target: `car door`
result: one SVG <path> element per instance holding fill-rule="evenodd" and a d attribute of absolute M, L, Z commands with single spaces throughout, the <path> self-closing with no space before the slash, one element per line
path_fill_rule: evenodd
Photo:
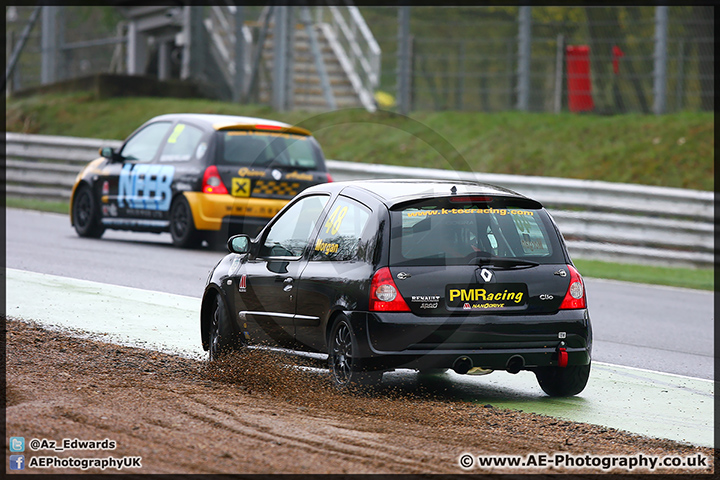
<path fill-rule="evenodd" d="M 261 237 L 257 255 L 249 259 L 240 271 L 236 290 L 239 322 L 248 339 L 254 343 L 264 343 L 285 346 L 292 345 L 295 335 L 295 329 L 293 320 L 297 298 L 295 282 L 306 263 L 310 238 L 314 234 L 318 220 L 329 198 L 327 195 L 310 195 L 297 200 L 281 213 L 264 231 Z"/>
<path fill-rule="evenodd" d="M 165 191 L 169 192 L 172 175 L 168 175 L 168 170 L 161 171 L 151 165 L 168 135 L 173 123 L 169 121 L 161 121 L 144 126 L 127 140 L 119 153 L 122 158 L 122 162 L 114 162 L 109 165 L 99 179 L 101 184 L 101 201 L 103 216 L 103 223 L 107 225 L 117 224 L 121 226 L 148 226 L 162 217 L 155 212 L 161 211 L 164 206 L 162 198 Z M 161 200 L 157 202 L 158 192 Z"/>
<path fill-rule="evenodd" d="M 297 343 L 311 350 L 323 351 L 325 347 L 325 325 L 331 310 L 338 307 L 348 311 L 358 309 L 358 299 L 368 296 L 364 292 L 373 273 L 372 258 L 378 228 L 368 228 L 368 224 L 375 221 L 370 208 L 356 200 L 340 195 L 328 209 L 328 213 L 310 247 L 309 261 L 301 273 L 297 286 L 297 305 L 295 319 L 295 331 Z"/>

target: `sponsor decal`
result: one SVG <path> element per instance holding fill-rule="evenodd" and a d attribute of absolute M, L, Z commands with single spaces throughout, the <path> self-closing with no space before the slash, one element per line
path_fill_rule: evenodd
<path fill-rule="evenodd" d="M 266 174 L 264 170 L 260 170 L 250 169 L 246 167 L 245 167 L 238 169 L 238 175 L 242 177 L 265 177 Z"/>
<path fill-rule="evenodd" d="M 246 291 L 246 274 L 243 274 L 241 277 L 239 284 L 238 291 L 241 293 L 245 293 Z"/>
<path fill-rule="evenodd" d="M 146 210 L 160 210 L 165 211 L 169 209 L 172 195 L 171 186 L 175 170 L 173 166 L 161 165 L 139 164 L 135 165 L 127 164 L 123 168 L 120 174 L 118 193 L 118 206 Z"/>
<path fill-rule="evenodd" d="M 280 207 L 272 207 L 245 205 L 235 205 L 232 210 L 234 215 L 241 215 L 264 218 L 272 218 L 280 209 Z"/>
<path fill-rule="evenodd" d="M 197 147 L 196 152 L 195 154 L 196 158 L 201 159 L 204 155 L 207 150 L 207 143 L 205 142 L 201 142 Z"/>
<path fill-rule="evenodd" d="M 176 143 L 178 138 L 185 128 L 185 124 L 180 124 L 176 125 L 170 137 L 168 138 L 167 143 L 173 144 Z"/>
<path fill-rule="evenodd" d="M 103 216 L 108 217 L 116 217 L 118 216 L 118 212 L 117 205 L 115 204 L 111 204 L 107 205 L 103 205 L 102 208 Z"/>
<path fill-rule="evenodd" d="M 297 180 L 312 181 L 314 177 L 313 178 L 313 174 L 301 173 L 297 171 L 293 171 L 285 175 L 286 179 L 290 180 L 294 179 Z"/>
<path fill-rule="evenodd" d="M 338 252 L 339 248 L 339 244 L 335 243 L 326 243 L 319 239 L 318 239 L 315 246 L 315 251 L 319 251 L 327 255 L 329 254 Z"/>
<path fill-rule="evenodd" d="M 503 216 L 508 214 L 513 215 L 518 215 L 533 216 L 535 212 L 524 210 L 513 210 L 489 208 L 485 208 L 447 209 L 444 208 L 440 209 L 431 210 L 409 211 L 407 213 L 408 217 L 419 217 L 437 215 L 477 214 L 483 213 L 488 214 L 495 214 Z"/>
<path fill-rule="evenodd" d="M 480 287 L 449 285 L 446 291 L 446 299 L 448 308 L 479 309 L 500 309 L 524 305 L 527 294 L 527 287 L 523 284 L 493 284 Z"/>
<path fill-rule="evenodd" d="M 271 172 L 272 177 L 277 181 L 278 181 L 282 178 L 282 174 L 279 170 L 275 169 Z"/>
<path fill-rule="evenodd" d="M 241 197 L 249 197 L 251 189 L 251 182 L 250 178 L 241 178 L 236 177 L 232 178 L 231 195 Z"/>
<path fill-rule="evenodd" d="M 300 186 L 300 184 L 296 182 L 291 183 L 260 180 L 257 180 L 253 192 L 256 195 L 280 195 L 293 196 L 297 194 L 297 190 Z"/>

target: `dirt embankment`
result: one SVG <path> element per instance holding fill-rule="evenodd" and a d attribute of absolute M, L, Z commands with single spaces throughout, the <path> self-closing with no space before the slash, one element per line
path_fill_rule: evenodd
<path fill-rule="evenodd" d="M 141 457 L 141 469 L 123 470 L 127 473 L 407 473 L 424 474 L 556 472 L 599 473 L 601 469 L 515 468 L 477 467 L 477 456 L 547 454 L 562 452 L 579 456 L 585 455 L 706 456 L 710 469 L 664 469 L 655 472 L 680 473 L 711 473 L 714 450 L 632 435 L 614 429 L 443 398 L 419 388 L 402 391 L 381 387 L 372 392 L 337 392 L 330 388 L 328 380 L 315 372 L 288 367 L 289 358 L 257 350 L 215 365 L 150 351 L 80 339 L 18 320 L 7 320 L 7 385 L 6 436 L 26 438 L 25 461 L 32 462 L 32 457 L 53 456 L 63 459 Z M 29 450 L 31 439 L 113 440 L 117 444 L 114 450 L 80 451 Z M 81 473 L 83 469 L 55 467 L 41 470 L 26 468 L 24 473 Z M 463 470 L 458 463 L 463 453 L 476 455 L 474 468 Z M 84 472 L 102 472 L 97 467 Z M 108 467 L 105 473 L 118 471 Z"/>

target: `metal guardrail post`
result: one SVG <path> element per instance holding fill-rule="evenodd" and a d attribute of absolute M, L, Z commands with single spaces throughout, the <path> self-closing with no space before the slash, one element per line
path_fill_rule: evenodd
<path fill-rule="evenodd" d="M 234 46 L 234 57 L 235 71 L 233 89 L 233 102 L 240 102 L 244 86 L 245 76 L 245 39 L 243 30 L 245 13 L 245 7 L 241 5 L 235 6 L 234 19 L 235 23 L 234 30 L 235 41 Z"/>
<path fill-rule="evenodd" d="M 519 8 L 518 24 L 519 24 L 518 39 L 518 58 L 517 73 L 518 77 L 517 92 L 517 104 L 516 108 L 521 111 L 527 111 L 529 108 L 530 86 L 530 68 L 531 46 L 531 11 L 529 6 L 524 6 Z"/>
<path fill-rule="evenodd" d="M 410 79 L 411 75 L 410 68 L 410 6 L 402 6 L 398 8 L 398 42 L 397 101 L 399 114 L 408 115 L 410 108 Z"/>
<path fill-rule="evenodd" d="M 653 105 L 653 111 L 657 116 L 666 113 L 667 68 L 667 46 L 668 24 L 668 6 L 655 6 L 655 45 L 653 59 L 654 59 L 653 80 L 653 94 L 654 98 Z"/>

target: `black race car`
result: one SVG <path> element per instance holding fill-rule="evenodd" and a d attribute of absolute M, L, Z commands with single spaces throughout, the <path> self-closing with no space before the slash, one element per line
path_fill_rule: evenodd
<path fill-rule="evenodd" d="M 212 269 L 202 298 L 201 317 L 202 344 L 212 361 L 226 351 L 252 344 L 278 346 L 303 351 L 326 352 L 333 382 L 338 386 L 379 382 L 384 371 L 400 368 L 434 371 L 453 368 L 459 374 L 483 374 L 495 370 L 533 370 L 543 390 L 550 396 L 571 396 L 584 390 L 590 372 L 592 331 L 583 281 L 571 260 L 556 224 L 540 203 L 507 189 L 465 182 L 378 180 L 325 184 L 311 187 L 291 201 L 256 237 L 237 235 L 228 240 L 229 253 Z"/>
<path fill-rule="evenodd" d="M 116 153 L 112 148 L 101 148 L 101 157 L 88 164 L 79 174 L 73 187 L 70 205 L 71 222 L 79 236 L 99 238 L 107 228 L 151 232 L 170 232 L 174 244 L 181 247 L 197 246 L 202 240 L 221 239 L 223 245 L 231 233 L 245 233 L 254 235 L 294 196 L 309 186 L 331 181 L 320 146 L 306 129 L 260 118 L 204 114 L 169 114 L 153 118 L 136 130 Z"/>

